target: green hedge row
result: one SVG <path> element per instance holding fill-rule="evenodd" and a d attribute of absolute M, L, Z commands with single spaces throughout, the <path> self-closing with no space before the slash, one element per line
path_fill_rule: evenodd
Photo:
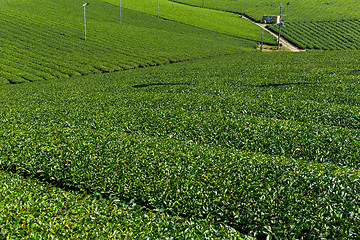
<path fill-rule="evenodd" d="M 356 19 L 359 15 L 360 9 L 355 0 L 320 1 L 290 0 L 286 2 L 271 0 L 262 1 L 254 0 L 244 0 L 240 1 L 224 0 L 211 1 L 193 0 L 180 0 L 179 2 L 196 6 L 202 7 L 204 1 L 206 8 L 217 9 L 228 11 L 236 12 L 240 13 L 241 11 L 248 16 L 258 21 L 262 20 L 263 15 L 279 15 L 280 11 L 280 2 L 283 6 L 283 20 L 287 21 L 314 21 Z"/>
<path fill-rule="evenodd" d="M 18 126 L 17 132 L 2 130 L 1 143 L 2 148 L 1 169 L 9 171 L 15 171 L 51 182 L 62 186 L 84 189 L 93 194 L 123 201 L 134 202 L 158 212 L 165 212 L 173 216 L 180 216 L 192 219 L 206 219 L 227 224 L 242 233 L 259 236 L 266 234 L 281 237 L 303 237 L 310 236 L 355 238 L 360 230 L 358 223 L 360 214 L 359 197 L 359 172 L 350 169 L 327 164 L 320 164 L 220 148 L 197 144 L 185 144 L 178 141 L 93 130 L 60 129 L 45 128 L 41 130 L 28 131 Z"/>
<path fill-rule="evenodd" d="M 335 50 L 358 50 L 359 48 L 358 44 L 357 44 L 360 39 L 360 34 L 357 28 L 359 21 L 355 19 L 351 20 L 333 21 L 293 22 L 287 23 L 285 27 L 282 30 L 282 36 L 296 45 L 303 49 L 312 49 Z M 274 32 L 278 32 L 278 28 L 275 25 L 269 28 Z"/>
<path fill-rule="evenodd" d="M 36 180 L 20 177 L 19 175 L 0 171 L 0 208 L 0 239 L 118 239 L 141 238 L 139 239 L 172 238 L 215 239 L 241 239 L 240 235 L 233 229 L 225 225 L 216 223 L 208 219 L 201 220 L 187 219 L 176 216 L 170 216 L 166 213 L 149 211 L 133 202 L 127 203 L 99 198 L 75 191 L 66 191 Z"/>
<path fill-rule="evenodd" d="M 357 239 L 359 230 L 359 175 L 358 168 L 359 144 L 357 123 L 351 123 L 351 117 L 356 121 L 359 113 L 359 86 L 356 71 L 359 52 L 348 52 L 320 52 L 294 54 L 284 53 L 269 54 L 252 53 L 207 59 L 152 68 L 146 68 L 107 74 L 0 87 L 0 167 L 6 171 L 14 171 L 64 187 L 82 189 L 92 194 L 127 202 L 134 202 L 149 210 L 196 221 L 203 219 L 212 223 L 225 224 L 243 234 L 260 238 L 268 236 L 299 238 L 338 238 Z"/>
<path fill-rule="evenodd" d="M 98 72 L 109 72 L 132 68 L 157 65 L 197 58 L 234 53 L 245 50 L 253 50 L 256 44 L 254 40 L 239 39 L 234 37 L 170 21 L 165 21 L 133 10 L 123 9 L 124 22 L 120 25 L 118 7 L 98 0 L 87 11 L 87 29 L 88 41 L 83 41 L 84 33 L 82 5 L 71 1 L 55 3 L 47 0 L 27 3 L 21 2 L 8 3 L 0 12 L 5 20 L 1 21 L 0 37 L 2 52 L 1 64 L 12 69 L 6 69 L 0 68 L 0 77 L 14 83 L 72 76 L 86 75 Z M 40 12 L 35 9 L 42 9 Z M 22 71 L 14 71 L 18 69 Z"/>

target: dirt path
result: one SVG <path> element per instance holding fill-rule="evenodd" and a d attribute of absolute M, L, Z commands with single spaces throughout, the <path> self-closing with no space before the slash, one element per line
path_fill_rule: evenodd
<path fill-rule="evenodd" d="M 280 38 L 280 43 L 281 43 L 283 47 L 287 48 L 289 51 L 294 52 L 299 52 L 304 51 L 306 50 L 301 50 L 287 41 L 281 37 Z M 278 39 L 278 35 L 270 31 L 265 27 L 266 25 L 267 24 L 263 24 L 257 23 L 248 18 L 244 16 L 243 17 L 243 18 L 257 25 L 263 29 L 268 32 L 272 35 Z"/>

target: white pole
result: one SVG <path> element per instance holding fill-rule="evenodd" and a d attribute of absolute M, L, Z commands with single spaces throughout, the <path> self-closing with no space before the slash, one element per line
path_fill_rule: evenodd
<path fill-rule="evenodd" d="M 264 29 L 262 28 L 261 42 L 260 52 L 261 51 L 262 53 L 263 47 L 263 37 Z"/>
<path fill-rule="evenodd" d="M 85 8 L 87 4 L 85 4 L 87 3 L 83 4 L 84 16 L 84 26 L 85 38 L 85 42 L 87 40 L 86 27 L 86 17 Z"/>
<path fill-rule="evenodd" d="M 281 49 L 280 48 L 280 42 L 281 32 L 282 14 L 282 10 L 283 6 L 281 2 L 280 4 L 280 20 L 279 25 L 278 40 L 278 46 L 277 50 Z"/>
<path fill-rule="evenodd" d="M 120 0 L 120 25 L 122 22 L 122 1 Z"/>

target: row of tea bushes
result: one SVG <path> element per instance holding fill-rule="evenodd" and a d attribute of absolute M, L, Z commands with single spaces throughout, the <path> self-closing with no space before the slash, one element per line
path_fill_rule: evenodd
<path fill-rule="evenodd" d="M 52 185 L 11 173 L 0 172 L 0 208 L 0 239 L 97 239 L 101 238 L 108 239 L 122 239 L 137 238 L 144 239 L 167 238 L 222 239 L 241 239 L 239 234 L 233 229 L 227 226 L 216 223 L 208 219 L 200 220 L 185 219 L 177 216 L 171 216 L 163 212 L 148 211 L 134 202 L 127 203 L 96 197 L 77 191 L 60 189 Z"/>
<path fill-rule="evenodd" d="M 198 58 L 237 53 L 244 50 L 253 50 L 256 45 L 256 40 L 238 38 L 170 21 L 165 21 L 134 10 L 123 9 L 124 23 L 120 25 L 118 21 L 118 7 L 99 0 L 88 9 L 87 18 L 88 22 L 87 31 L 88 40 L 84 42 L 83 14 L 75 9 L 81 10 L 81 5 L 76 2 L 54 2 L 49 0 L 33 2 L 13 2 L 0 10 L 1 19 L 0 42 L 1 55 L 0 64 L 0 82 L 5 83 L 12 83 L 31 82 L 56 78 L 79 76 L 102 72 L 111 72 L 126 69 L 164 64 Z M 101 16 L 97 12 L 102 12 Z"/>
<path fill-rule="evenodd" d="M 325 21 L 351 19 L 355 19 L 359 16 L 360 10 L 356 0 L 347 0 L 327 1 L 317 0 L 313 1 L 301 0 L 290 0 L 285 2 L 270 0 L 265 1 L 251 0 L 234 1 L 230 0 L 207 1 L 197 0 L 180 0 L 179 2 L 195 6 L 202 7 L 204 2 L 206 8 L 216 9 L 240 13 L 242 12 L 251 18 L 257 21 L 261 21 L 264 14 L 265 15 L 279 15 L 281 2 L 283 6 L 283 20 L 287 22 L 292 21 Z"/>
<path fill-rule="evenodd" d="M 282 36 L 299 47 L 303 49 L 311 49 L 334 50 L 339 50 L 343 49 L 348 50 L 358 50 L 359 48 L 358 44 L 357 44 L 360 39 L 360 33 L 357 28 L 359 24 L 359 20 L 354 19 L 354 20 L 331 21 L 309 22 L 292 22 L 286 23 L 286 27 L 282 28 Z M 278 27 L 275 25 L 270 27 L 271 31 L 278 32 Z"/>
<path fill-rule="evenodd" d="M 359 52 L 326 52 L 288 53 L 244 53 L 236 55 L 107 74 L 4 86 L 0 87 L 0 132 L 1 168 L 5 171 L 13 171 L 65 188 L 81 189 L 87 193 L 139 205 L 148 211 L 159 212 L 196 221 L 204 220 L 233 227 L 240 234 L 262 237 L 271 236 L 299 238 L 336 238 L 358 239 L 359 210 L 358 129 L 356 124 L 349 124 L 359 116 L 359 87 L 357 74 Z"/>
<path fill-rule="evenodd" d="M 291 236 L 352 237 L 356 237 L 360 229 L 356 225 L 360 217 L 359 194 L 359 172 L 351 169 L 330 164 L 320 164 L 266 155 L 249 153 L 218 147 L 211 147 L 201 144 L 185 144 L 179 141 L 94 130 L 58 129 L 45 128 L 41 130 L 26 131 L 19 126 L 17 131 L 2 131 L 1 142 L 2 149 L 1 168 L 8 171 L 13 171 L 54 183 L 61 187 L 82 189 L 92 194 L 127 202 L 132 202 L 157 212 L 165 212 L 173 216 L 180 216 L 192 219 L 209 219 L 209 221 L 225 223 L 246 234 L 272 234 L 283 237 Z"/>

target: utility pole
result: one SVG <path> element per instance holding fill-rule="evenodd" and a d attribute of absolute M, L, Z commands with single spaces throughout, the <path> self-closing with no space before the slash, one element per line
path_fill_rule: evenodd
<path fill-rule="evenodd" d="M 172 1 L 172 9 L 173 7 L 173 0 Z"/>
<path fill-rule="evenodd" d="M 86 13 L 85 8 L 88 4 L 89 3 L 85 3 L 83 4 L 84 18 L 84 27 L 85 41 L 87 40 L 86 24 Z"/>
<path fill-rule="evenodd" d="M 159 0 L 157 0 L 157 5 L 158 15 L 158 19 L 159 17 Z"/>
<path fill-rule="evenodd" d="M 243 3 L 241 3 L 241 18 L 243 18 Z"/>
<path fill-rule="evenodd" d="M 262 53 L 263 47 L 263 39 L 264 29 L 262 28 L 261 42 L 260 50 Z"/>
<path fill-rule="evenodd" d="M 205 6 L 205 2 L 204 1 L 206 0 L 203 0 L 203 7 L 202 5 L 203 9 Z"/>
<path fill-rule="evenodd" d="M 280 4 L 280 20 L 279 24 L 278 39 L 278 46 L 277 50 L 281 49 L 280 48 L 280 42 L 281 32 L 282 18 L 281 20 L 282 16 L 282 10 L 283 6 L 281 2 Z"/>

